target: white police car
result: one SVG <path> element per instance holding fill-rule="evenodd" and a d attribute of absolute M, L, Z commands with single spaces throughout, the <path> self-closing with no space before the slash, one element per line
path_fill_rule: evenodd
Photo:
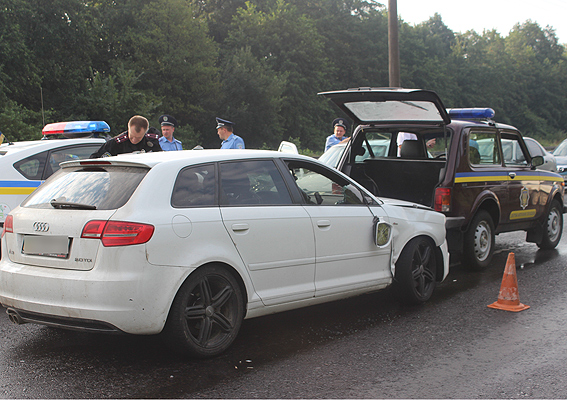
<path fill-rule="evenodd" d="M 94 332 L 124 332 L 134 334 L 156 334 L 163 331 L 168 344 L 178 351 L 201 357 L 213 356 L 227 349 L 238 333 L 242 320 L 378 290 L 395 283 L 396 291 L 410 303 L 423 303 L 431 297 L 436 284 L 448 275 L 449 256 L 445 239 L 445 216 L 428 208 L 398 200 L 378 199 L 345 175 L 309 157 L 285 153 L 254 150 L 183 151 L 120 155 L 106 158 L 67 162 L 7 217 L 2 236 L 3 255 L 0 264 L 0 301 L 13 323 L 29 322 Z"/>
<path fill-rule="evenodd" d="M 72 122 L 61 122 L 46 125 L 42 131 L 43 140 L 16 142 L 6 142 L 0 145 L 0 227 L 2 227 L 9 212 L 16 207 L 31 193 L 50 176 L 59 169 L 59 162 L 87 158 L 104 144 L 110 130 L 108 123 L 101 121 L 74 121 Z"/>

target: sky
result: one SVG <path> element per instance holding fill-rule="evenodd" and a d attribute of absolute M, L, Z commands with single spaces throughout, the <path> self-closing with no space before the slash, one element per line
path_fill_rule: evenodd
<path fill-rule="evenodd" d="M 467 1 L 459 0 L 397 0 L 398 17 L 410 24 L 418 24 L 427 20 L 437 12 L 441 15 L 442 20 L 447 27 L 456 33 L 459 32 L 463 33 L 469 30 L 473 30 L 480 34 L 485 30 L 495 29 L 504 37 L 508 36 L 510 31 L 516 23 L 522 23 L 529 19 L 543 28 L 549 25 L 554 29 L 560 44 L 567 44 L 567 0 L 471 0 Z M 388 0 L 383 0 L 382 2 L 387 8 Z"/>

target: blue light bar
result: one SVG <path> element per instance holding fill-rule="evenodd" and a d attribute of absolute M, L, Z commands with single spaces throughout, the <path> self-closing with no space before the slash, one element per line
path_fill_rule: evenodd
<path fill-rule="evenodd" d="M 490 108 L 454 108 L 450 109 L 446 109 L 449 115 L 452 119 L 492 119 L 495 115 L 495 111 Z"/>
<path fill-rule="evenodd" d="M 43 135 L 66 134 L 75 134 L 98 133 L 106 133 L 110 132 L 110 127 L 106 122 L 102 121 L 72 121 L 70 122 L 60 122 L 56 123 L 48 124 L 43 128 L 42 133 Z"/>

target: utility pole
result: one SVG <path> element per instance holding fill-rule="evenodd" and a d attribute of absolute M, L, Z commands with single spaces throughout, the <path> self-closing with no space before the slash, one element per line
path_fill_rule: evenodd
<path fill-rule="evenodd" d="M 389 87 L 401 87 L 400 78 L 399 43 L 397 9 L 397 0 L 388 0 L 388 32 L 389 54 Z"/>

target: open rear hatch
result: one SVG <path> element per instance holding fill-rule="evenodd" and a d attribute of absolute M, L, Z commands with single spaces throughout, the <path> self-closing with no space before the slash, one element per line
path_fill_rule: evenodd
<path fill-rule="evenodd" d="M 451 120 L 440 98 L 435 92 L 424 90 L 393 88 L 357 88 L 344 90 L 319 93 L 332 101 L 352 119 L 356 124 L 375 125 L 397 124 L 444 125 L 449 124 Z"/>

